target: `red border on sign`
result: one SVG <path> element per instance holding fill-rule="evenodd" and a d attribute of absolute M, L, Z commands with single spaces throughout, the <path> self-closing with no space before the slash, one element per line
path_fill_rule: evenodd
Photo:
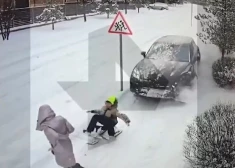
<path fill-rule="evenodd" d="M 129 26 L 121 12 L 119 11 L 116 16 L 108 31 L 110 33 L 117 34 L 132 35 L 133 34 Z M 119 15 L 120 15 L 120 16 L 124 22 L 127 27 L 127 28 L 129 32 L 119 32 L 111 31 L 111 30 L 116 22 L 117 19 Z"/>

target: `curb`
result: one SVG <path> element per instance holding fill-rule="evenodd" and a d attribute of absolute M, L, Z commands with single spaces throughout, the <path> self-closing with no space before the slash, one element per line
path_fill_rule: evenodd
<path fill-rule="evenodd" d="M 9 32 L 16 32 L 22 30 L 24 30 L 32 28 L 40 27 L 49 25 L 52 23 L 44 23 L 42 24 L 37 25 L 31 24 L 27 25 L 26 27 L 18 28 L 17 27 L 14 29 Z M 78 17 L 73 17 L 73 18 L 66 20 L 58 21 L 54 24 L 65 21 L 70 21 L 80 18 L 84 17 L 82 16 L 76 16 Z M 88 16 L 92 16 L 99 15 L 99 13 L 95 13 L 95 14 L 86 15 L 88 18 Z"/>

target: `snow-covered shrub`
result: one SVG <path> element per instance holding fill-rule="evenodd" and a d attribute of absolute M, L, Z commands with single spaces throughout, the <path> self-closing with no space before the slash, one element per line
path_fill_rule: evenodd
<path fill-rule="evenodd" d="M 186 139 L 184 145 L 184 155 L 191 168 L 235 168 L 235 104 L 226 104 L 218 103 L 210 109 L 204 113 L 196 117 L 193 123 L 189 125 L 186 131 Z"/>
<path fill-rule="evenodd" d="M 224 59 L 220 59 L 214 62 L 212 66 L 212 75 L 215 81 L 220 87 L 231 86 L 233 87 L 235 84 L 235 58 L 231 57 L 225 57 Z"/>
<path fill-rule="evenodd" d="M 112 14 L 117 14 L 118 12 L 118 5 L 116 3 L 114 4 L 105 3 L 103 4 L 100 3 L 96 9 L 96 13 L 97 12 L 101 14 L 105 13 L 107 14 L 107 18 L 109 18 L 109 15 Z"/>
<path fill-rule="evenodd" d="M 64 13 L 62 11 L 63 8 L 62 7 L 58 5 L 53 4 L 51 5 L 47 5 L 46 7 L 40 15 L 35 18 L 37 19 L 41 22 L 46 22 L 51 21 L 55 20 L 53 21 L 64 19 Z"/>
<path fill-rule="evenodd" d="M 178 0 L 167 0 L 168 4 L 174 4 L 178 3 Z"/>

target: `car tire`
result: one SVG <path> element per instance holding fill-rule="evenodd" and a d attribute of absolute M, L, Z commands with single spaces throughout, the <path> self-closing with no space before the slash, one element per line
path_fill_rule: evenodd
<path fill-rule="evenodd" d="M 197 57 L 197 61 L 200 61 L 201 60 L 201 56 L 200 49 L 198 47 L 198 52 L 196 53 L 198 53 Z"/>
<path fill-rule="evenodd" d="M 196 76 L 197 78 L 197 73 L 195 69 L 195 67 L 193 67 L 192 76 L 192 81 Z M 195 63 L 194 66 L 197 66 Z"/>
<path fill-rule="evenodd" d="M 179 87 L 186 86 L 190 86 L 191 84 L 192 77 L 193 73 L 192 75 L 188 75 L 184 74 L 186 75 L 181 76 L 178 84 Z"/>

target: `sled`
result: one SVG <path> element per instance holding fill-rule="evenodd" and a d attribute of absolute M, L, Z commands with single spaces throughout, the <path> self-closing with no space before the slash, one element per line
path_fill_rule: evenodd
<path fill-rule="evenodd" d="M 98 143 L 100 143 L 98 142 L 102 139 L 108 141 L 108 139 L 106 139 L 106 138 L 102 136 L 106 131 L 102 131 L 101 133 L 94 137 L 93 136 L 91 140 L 87 140 L 90 141 L 86 143 L 89 145 L 94 145 Z M 115 134 L 114 138 L 115 136 L 115 138 L 119 136 L 122 132 L 122 130 L 118 130 Z M 83 133 L 87 132 L 85 131 L 87 130 L 83 130 Z"/>

